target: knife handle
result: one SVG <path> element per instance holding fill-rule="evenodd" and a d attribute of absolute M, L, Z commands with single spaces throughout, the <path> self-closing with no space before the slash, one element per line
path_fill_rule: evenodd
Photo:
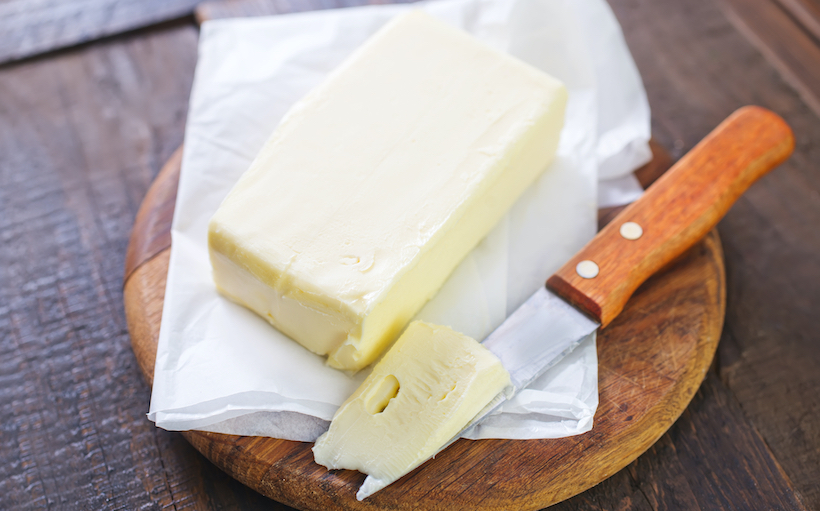
<path fill-rule="evenodd" d="M 579 252 L 546 282 L 548 287 L 606 326 L 621 312 L 630 296 L 648 278 L 702 239 L 718 222 L 738 198 L 752 183 L 787 159 L 794 149 L 794 138 L 791 130 L 782 118 L 770 111 L 757 106 L 747 106 L 736 111 L 699 143 L 651 186 L 639 199 L 627 207 Z"/>

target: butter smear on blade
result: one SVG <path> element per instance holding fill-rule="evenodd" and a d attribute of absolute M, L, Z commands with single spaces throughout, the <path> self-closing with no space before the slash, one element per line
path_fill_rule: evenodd
<path fill-rule="evenodd" d="M 369 475 L 357 496 L 360 500 L 400 478 L 427 460 L 449 441 L 497 395 L 510 384 L 510 377 L 498 358 L 476 341 L 449 328 L 415 321 L 376 365 L 364 382 L 341 406 L 333 417 L 329 430 L 318 439 L 313 449 L 316 462 L 330 469 L 354 469 Z"/>
<path fill-rule="evenodd" d="M 370 364 L 391 344 L 418 310 L 433 296 L 460 261 L 480 241 L 554 158 L 563 121 L 567 92 L 561 83 L 527 64 L 482 45 L 467 34 L 416 10 L 394 19 L 372 37 L 321 84 L 293 106 L 219 208 L 209 224 L 209 247 L 214 279 L 220 293 L 256 312 L 284 333 L 318 355 L 327 355 L 330 366 L 355 371 Z"/>

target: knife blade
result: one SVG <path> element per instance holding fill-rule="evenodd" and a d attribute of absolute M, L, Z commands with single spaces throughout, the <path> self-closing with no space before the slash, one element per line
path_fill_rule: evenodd
<path fill-rule="evenodd" d="M 794 147 L 793 133 L 785 121 L 776 114 L 762 107 L 746 106 L 734 112 L 664 174 L 636 201 L 627 207 L 561 268 L 523 304 L 483 341 L 484 346 L 496 355 L 510 374 L 512 386 L 496 396 L 453 438 L 438 451 L 443 450 L 568 354 L 582 341 L 613 321 L 623 309 L 630 296 L 643 282 L 684 253 L 708 233 L 749 186 L 788 158 Z M 359 501 L 382 488 L 384 484 L 368 476 L 356 494 Z"/>

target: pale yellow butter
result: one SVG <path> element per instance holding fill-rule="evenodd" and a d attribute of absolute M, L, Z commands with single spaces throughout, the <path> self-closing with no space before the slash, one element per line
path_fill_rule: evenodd
<path fill-rule="evenodd" d="M 457 264 L 488 232 L 555 156 L 567 95 L 561 83 L 529 65 L 484 46 L 466 34 L 417 10 L 396 18 L 376 34 L 323 83 L 292 108 L 212 218 L 209 228 L 209 245 L 214 279 L 221 293 L 252 310 L 313 352 L 327 356 L 332 367 L 357 370 L 371 363 L 396 338 L 415 313 L 434 295 Z"/>
<path fill-rule="evenodd" d="M 428 459 L 450 440 L 498 394 L 511 383 L 509 375 L 497 357 L 476 341 L 449 328 L 416 321 L 410 324 L 396 343 L 375 366 L 372 372 L 363 383 L 341 406 L 334 416 L 328 431 L 318 439 L 313 449 L 316 462 L 331 469 L 352 469 L 368 474 L 375 482 L 370 483 L 370 493 L 396 480 Z"/>

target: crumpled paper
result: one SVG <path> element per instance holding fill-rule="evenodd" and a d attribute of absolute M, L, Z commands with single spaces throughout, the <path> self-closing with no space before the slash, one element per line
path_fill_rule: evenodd
<path fill-rule="evenodd" d="M 172 247 L 155 371 L 149 419 L 167 430 L 198 430 L 312 441 L 325 430 L 336 409 L 363 380 L 368 369 L 352 376 L 325 366 L 323 358 L 310 353 L 251 312 L 219 296 L 212 282 L 206 242 L 207 222 L 288 109 L 388 20 L 407 9 L 419 8 L 563 80 L 570 92 L 567 114 L 556 160 L 461 265 L 416 318 L 449 326 L 481 341 L 596 233 L 596 207 L 630 202 L 641 193 L 631 171 L 649 160 L 650 113 L 642 83 L 611 10 L 603 0 L 442 0 L 408 5 L 372 6 L 261 18 L 209 21 L 202 26 L 198 62 L 190 103 L 181 175 L 172 230 Z M 596 348 L 593 336 L 471 432 L 470 438 L 557 438 L 589 431 L 598 401 Z"/>

